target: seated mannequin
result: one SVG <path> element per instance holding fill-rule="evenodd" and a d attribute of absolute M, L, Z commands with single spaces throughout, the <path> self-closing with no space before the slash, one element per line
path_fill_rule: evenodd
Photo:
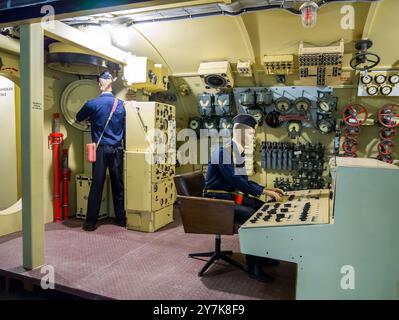
<path fill-rule="evenodd" d="M 232 140 L 228 143 L 211 152 L 211 160 L 208 164 L 208 167 L 205 184 L 204 197 L 228 200 L 235 200 L 238 193 L 242 200 L 240 204 L 236 202 L 235 209 L 235 221 L 241 224 L 250 218 L 264 203 L 259 197 L 264 194 L 271 197 L 278 201 L 283 194 L 283 191 L 279 189 L 268 189 L 248 179 L 245 167 L 245 146 L 253 144 L 257 122 L 251 115 L 238 115 L 233 120 L 234 123 Z M 274 260 L 256 257 L 250 255 L 246 255 L 246 270 L 250 276 L 264 282 L 268 282 L 273 279 L 263 271 L 261 264 L 265 262 L 272 264 L 277 264 Z"/>

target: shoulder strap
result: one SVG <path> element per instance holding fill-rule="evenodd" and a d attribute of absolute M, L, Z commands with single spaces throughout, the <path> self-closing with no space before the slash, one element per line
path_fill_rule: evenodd
<path fill-rule="evenodd" d="M 113 106 L 109 116 L 103 130 L 99 139 L 97 142 L 96 147 L 97 148 L 100 143 L 101 140 L 108 125 L 117 107 L 119 99 L 115 98 Z"/>

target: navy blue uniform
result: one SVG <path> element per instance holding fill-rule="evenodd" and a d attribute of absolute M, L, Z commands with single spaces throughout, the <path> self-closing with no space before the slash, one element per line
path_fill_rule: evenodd
<path fill-rule="evenodd" d="M 244 194 L 242 205 L 235 205 L 235 220 L 241 223 L 245 222 L 252 214 L 262 206 L 263 202 L 258 197 L 262 194 L 264 187 L 248 179 L 245 170 L 244 154 L 237 154 L 236 158 L 238 163 L 233 163 L 233 158 L 232 153 L 234 152 L 238 153 L 238 148 L 233 148 L 234 142 L 232 140 L 231 144 L 221 146 L 211 153 L 211 160 L 208 164 L 208 168 L 205 183 L 205 191 L 204 196 L 207 197 L 228 200 L 234 200 L 234 192 L 239 191 Z M 213 193 L 212 190 L 225 191 L 228 193 Z"/>
<path fill-rule="evenodd" d="M 104 133 L 96 152 L 96 161 L 93 165 L 93 179 L 89 195 L 86 221 L 90 224 L 94 225 L 97 221 L 101 203 L 103 188 L 106 176 L 106 169 L 109 169 L 115 215 L 115 220 L 119 223 L 125 223 L 126 218 L 124 206 L 123 160 L 123 146 L 122 142 L 125 136 L 126 116 L 123 101 L 119 100 L 117 107 Z M 76 118 L 79 122 L 87 119 L 91 124 L 91 133 L 93 142 L 97 143 L 106 123 L 114 104 L 115 98 L 111 93 L 106 92 L 94 99 L 88 101 L 77 114 Z"/>

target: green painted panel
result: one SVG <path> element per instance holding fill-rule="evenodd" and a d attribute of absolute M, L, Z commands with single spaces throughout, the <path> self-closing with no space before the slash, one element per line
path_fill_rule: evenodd
<path fill-rule="evenodd" d="M 241 249 L 243 253 L 265 256 L 282 260 L 298 263 L 297 299 L 399 299 L 399 211 L 397 203 L 399 176 L 399 170 L 368 168 L 358 168 L 338 167 L 335 201 L 335 224 L 327 225 L 257 228 L 247 229 L 241 228 L 239 232 Z M 341 268 L 348 265 L 354 267 L 354 289 L 341 289 L 341 279 L 345 276 L 341 272 Z"/>

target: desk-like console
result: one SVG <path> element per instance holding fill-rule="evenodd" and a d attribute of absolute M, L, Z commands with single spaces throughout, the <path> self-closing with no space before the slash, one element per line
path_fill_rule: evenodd
<path fill-rule="evenodd" d="M 289 193 L 279 203 L 267 203 L 239 228 L 240 247 L 243 253 L 297 263 L 296 299 L 399 299 L 399 210 L 398 200 L 399 178 L 399 167 L 370 159 L 337 158 L 330 162 L 330 170 L 333 178 L 331 190 L 300 191 Z"/>

